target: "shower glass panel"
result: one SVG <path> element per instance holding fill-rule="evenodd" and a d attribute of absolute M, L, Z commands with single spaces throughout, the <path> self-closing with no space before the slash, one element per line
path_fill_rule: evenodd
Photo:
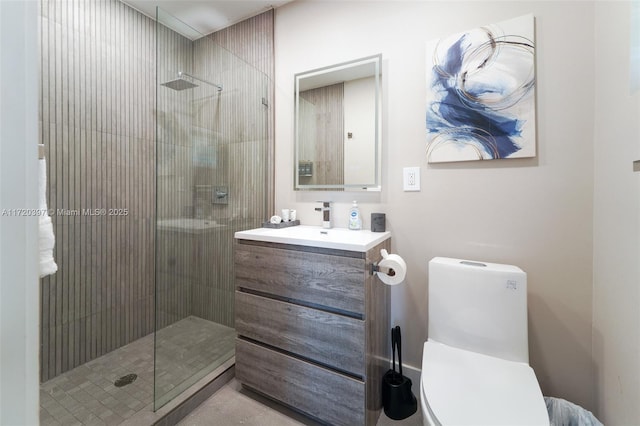
<path fill-rule="evenodd" d="M 216 43 L 213 36 L 203 36 L 162 9 L 158 9 L 156 32 L 156 186 L 157 194 L 156 219 L 155 351 L 154 406 L 158 409 L 234 356 L 234 291 L 233 236 L 235 231 L 259 226 L 262 218 L 266 217 L 267 197 L 268 113 L 267 109 L 268 77 Z"/>

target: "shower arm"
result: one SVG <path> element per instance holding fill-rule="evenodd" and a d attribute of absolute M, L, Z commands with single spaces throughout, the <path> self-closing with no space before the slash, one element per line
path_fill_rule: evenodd
<path fill-rule="evenodd" d="M 178 73 L 178 77 L 180 77 L 185 76 L 190 78 L 201 82 L 215 87 L 219 90 L 217 91 L 222 91 L 223 87 L 222 86 L 194 76 L 190 74 L 180 71 Z"/>

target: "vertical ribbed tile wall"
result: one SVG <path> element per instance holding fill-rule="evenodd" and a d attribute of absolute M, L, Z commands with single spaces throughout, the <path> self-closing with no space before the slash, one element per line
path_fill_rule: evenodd
<path fill-rule="evenodd" d="M 205 217 L 209 217 L 228 226 L 217 231 L 204 233 L 198 236 L 198 261 L 193 269 L 195 279 L 192 294 L 194 315 L 233 327 L 234 319 L 233 231 L 238 229 L 257 227 L 267 215 L 267 185 L 268 109 L 262 102 L 267 99 L 268 80 L 265 75 L 219 46 L 208 37 L 195 42 L 194 73 L 202 78 L 221 84 L 223 88 L 222 92 L 205 93 L 206 89 L 194 88 L 193 125 L 201 147 L 194 157 L 194 186 L 205 189 L 195 192 L 196 212 Z M 212 188 L 221 186 L 228 189 L 228 202 L 224 204 L 213 203 Z"/>
<path fill-rule="evenodd" d="M 193 75 L 196 79 L 185 78 L 198 86 L 179 91 L 159 84 L 157 95 L 158 136 L 157 209 L 158 213 L 157 258 L 156 326 L 158 331 L 189 314 L 230 327 L 234 327 L 234 289 L 233 235 L 236 230 L 258 227 L 267 216 L 269 169 L 270 129 L 269 120 L 271 109 L 267 106 L 271 81 L 264 73 L 216 43 L 214 35 L 191 41 L 176 38 L 173 33 L 165 28 L 158 28 L 158 74 L 160 83 L 175 80 L 179 71 Z M 200 371 L 195 372 L 172 364 L 172 373 L 155 375 L 155 408 L 161 406 L 182 389 L 209 372 L 232 354 L 232 345 L 216 359 L 203 359 Z M 265 43 L 273 43 L 273 19 L 267 19 L 268 26 L 258 34 L 254 26 L 242 23 L 230 29 L 248 52 L 263 51 Z M 157 338 L 155 347 L 156 371 L 162 371 L 174 357 L 175 349 L 164 344 Z M 218 334 L 208 334 L 191 349 L 200 352 L 207 346 L 224 348 L 225 342 L 217 342 Z M 181 27 L 174 17 L 163 15 L 165 25 Z M 220 203 L 215 194 L 216 187 L 229 193 Z M 181 359 L 187 359 L 193 356 L 181 347 Z M 222 92 L 206 81 L 223 86 Z M 260 17 L 249 21 L 260 22 Z"/>
<path fill-rule="evenodd" d="M 273 91 L 273 11 L 269 11 L 193 42 L 175 39 L 168 31 L 158 32 L 158 73 L 160 82 L 171 81 L 180 70 L 224 87 L 222 91 L 196 80 L 198 87 L 177 91 L 164 87 L 158 87 L 158 220 L 179 220 L 188 228 L 189 218 L 214 220 L 226 226 L 202 232 L 164 230 L 161 224 L 158 231 L 158 261 L 157 326 L 161 328 L 190 314 L 232 327 L 234 323 L 233 235 L 235 231 L 259 226 L 269 215 L 269 206 L 273 199 L 269 184 L 272 174 L 273 108 L 264 105 L 263 101 L 269 104 Z M 226 187 L 229 192 L 227 204 L 213 204 L 214 187 Z M 234 51 L 221 47 L 221 42 Z"/>
<path fill-rule="evenodd" d="M 194 102 L 194 127 L 210 137 L 210 146 L 215 147 L 217 165 L 213 167 L 199 167 L 194 174 L 195 185 L 227 186 L 229 190 L 229 204 L 209 204 L 211 217 L 231 226 L 221 231 L 208 233 L 202 237 L 200 251 L 205 259 L 196 269 L 197 274 L 192 291 L 192 307 L 194 315 L 234 327 L 234 290 L 233 233 L 237 230 L 258 227 L 268 217 L 273 198 L 270 182 L 273 169 L 270 162 L 273 142 L 272 127 L 273 69 L 273 11 L 271 10 L 194 42 L 194 72 L 208 80 L 223 85 L 223 90 L 212 97 L 213 102 Z M 207 201 L 212 196 L 204 192 Z"/>
<path fill-rule="evenodd" d="M 193 42 L 164 26 L 164 15 L 160 15 L 157 30 L 157 73 L 158 77 L 157 96 L 157 206 L 158 227 L 157 231 L 156 296 L 156 326 L 157 330 L 191 315 L 191 294 L 194 277 L 194 246 L 197 236 L 190 232 L 189 227 L 172 226 L 182 218 L 191 218 L 193 214 L 193 152 L 194 146 L 191 105 L 195 89 L 174 90 L 161 84 L 177 79 L 178 72 L 192 73 L 193 53 Z"/>
<path fill-rule="evenodd" d="M 41 0 L 41 142 L 45 144 L 48 170 L 48 206 L 57 212 L 52 216 L 56 241 L 54 255 L 59 268 L 57 274 L 41 279 L 41 381 L 46 380 L 130 342 L 153 331 L 155 167 L 155 121 L 155 25 L 153 21 L 115 0 Z"/>
<path fill-rule="evenodd" d="M 274 124 L 275 116 L 274 100 L 275 96 L 275 59 L 274 36 L 274 23 L 275 15 L 274 10 L 270 10 L 256 16 L 214 33 L 207 37 L 222 47 L 266 75 L 268 80 L 267 95 L 269 106 L 267 113 L 267 150 L 266 167 L 268 171 L 266 176 L 267 198 L 267 212 L 275 212 L 275 168 L 274 164 L 275 128 Z"/>
<path fill-rule="evenodd" d="M 302 141 L 299 154 L 299 161 L 311 161 L 313 165 L 313 171 L 311 176 L 299 176 L 300 183 L 307 185 L 344 185 L 344 82 L 332 85 L 308 90 L 300 92 L 301 106 L 299 132 L 305 132 L 301 139 Z"/>

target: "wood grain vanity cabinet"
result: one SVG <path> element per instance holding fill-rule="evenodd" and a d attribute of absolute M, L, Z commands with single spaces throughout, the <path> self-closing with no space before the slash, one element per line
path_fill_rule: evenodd
<path fill-rule="evenodd" d="M 390 238 L 365 252 L 341 250 L 239 239 L 235 243 L 236 325 L 236 378 L 242 384 L 325 423 L 337 425 L 375 425 L 381 411 L 381 379 L 389 364 L 390 351 L 389 326 L 390 299 L 388 287 L 368 271 L 371 264 L 380 260 L 382 248 L 390 249 Z"/>

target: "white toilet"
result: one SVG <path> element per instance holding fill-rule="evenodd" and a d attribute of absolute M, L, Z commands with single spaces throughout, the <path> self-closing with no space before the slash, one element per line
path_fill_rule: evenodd
<path fill-rule="evenodd" d="M 425 425 L 456 425 L 490 426 L 550 425 L 544 400 L 534 372 L 528 363 L 527 294 L 526 273 L 514 266 L 436 257 L 429 262 L 429 304 L 428 341 L 424 343 L 420 396 Z"/>

